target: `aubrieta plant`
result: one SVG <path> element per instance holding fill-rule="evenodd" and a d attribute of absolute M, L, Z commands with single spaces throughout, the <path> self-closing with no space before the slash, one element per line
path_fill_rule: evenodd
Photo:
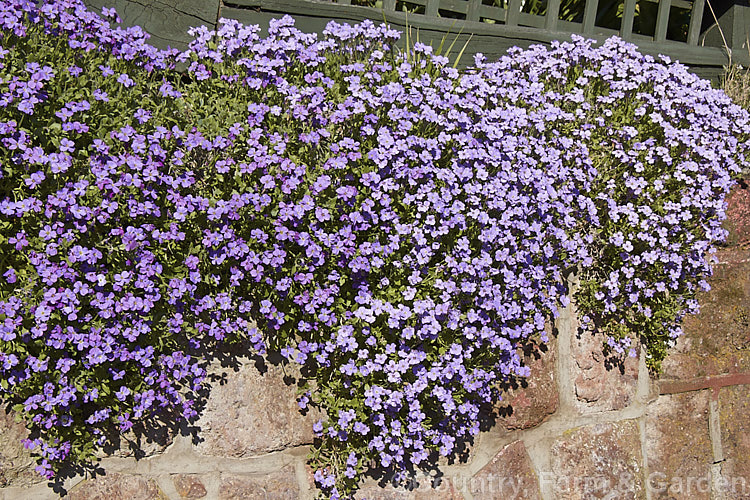
<path fill-rule="evenodd" d="M 495 63 L 476 56 L 472 69 L 457 71 L 425 44 L 397 50 L 398 32 L 367 22 L 354 26 L 330 23 L 322 36 L 298 32 L 289 16 L 272 22 L 264 39 L 258 27 L 222 19 L 216 31 L 196 27 L 188 51 L 159 51 L 148 45 L 143 30 L 115 28 L 77 1 L 2 0 L 0 51 L 0 385 L 3 397 L 28 424 L 41 473 L 51 478 L 67 463 L 85 463 L 135 425 L 165 415 L 194 419 L 196 392 L 206 385 L 205 355 L 224 342 L 246 341 L 258 355 L 278 351 L 307 376 L 298 404 L 322 409 L 310 460 L 322 496 L 349 497 L 365 472 L 377 467 L 398 474 L 456 452 L 460 442 L 478 434 L 480 408 L 497 400 L 502 382 L 529 375 L 521 350 L 548 339 L 545 327 L 574 296 L 585 327 L 605 332 L 612 352 L 634 355 L 640 343 L 654 371 L 676 338 L 683 315 L 697 311 L 696 292 L 707 287 L 710 254 L 725 235 L 721 225 L 732 174 L 747 165 L 748 114 L 680 65 L 639 54 L 635 47 L 614 37 L 597 47 L 585 39 L 512 51 Z M 581 277 L 577 292 L 567 289 L 571 272 Z"/>

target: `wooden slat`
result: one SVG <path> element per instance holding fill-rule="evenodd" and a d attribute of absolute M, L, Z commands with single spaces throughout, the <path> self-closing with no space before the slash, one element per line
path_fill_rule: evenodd
<path fill-rule="evenodd" d="M 598 0 L 586 0 L 584 12 L 583 23 L 582 22 L 583 33 L 590 34 L 594 32 L 596 16 L 598 8 Z"/>
<path fill-rule="evenodd" d="M 692 9 L 693 2 L 689 0 L 672 0 L 670 5 L 676 8 L 687 9 L 687 10 Z M 657 3 L 657 4 L 661 3 L 661 0 L 640 0 L 644 2 Z"/>
<path fill-rule="evenodd" d="M 439 9 L 457 13 L 466 14 L 467 12 L 467 2 L 462 0 L 463 1 L 449 0 L 439 0 Z"/>
<path fill-rule="evenodd" d="M 703 12 L 705 4 L 705 0 L 694 0 L 689 27 L 687 39 L 687 45 L 696 46 L 699 38 L 703 15 Z"/>
<path fill-rule="evenodd" d="M 669 21 L 669 17 L 671 8 L 671 0 L 660 0 L 658 7 L 656 25 L 654 40 L 657 42 L 662 42 L 666 40 L 667 29 Z"/>
<path fill-rule="evenodd" d="M 687 9 L 691 9 L 692 7 L 692 2 L 687 0 L 675 0 L 671 2 L 674 7 Z M 661 2 L 661 0 L 641 0 L 642 2 L 657 3 L 657 4 Z"/>
<path fill-rule="evenodd" d="M 397 0 L 383 0 L 383 10 L 388 11 L 395 11 L 396 1 Z"/>
<path fill-rule="evenodd" d="M 481 0 L 468 0 L 468 5 L 467 9 L 466 20 L 471 21 L 480 21 L 479 11 L 479 7 L 481 6 Z"/>
<path fill-rule="evenodd" d="M 493 6 L 485 5 L 480 5 L 480 17 L 491 19 L 498 21 L 504 21 L 506 18 L 506 9 Z"/>
<path fill-rule="evenodd" d="M 517 26 L 518 24 L 522 6 L 521 1 L 523 0 L 510 0 L 509 5 L 507 11 L 506 21 L 506 25 L 511 26 Z"/>
<path fill-rule="evenodd" d="M 427 16 L 436 17 L 438 16 L 438 12 L 439 0 L 427 0 L 425 11 L 425 15 Z"/>
<path fill-rule="evenodd" d="M 475 35 L 466 50 L 466 55 L 480 50 L 491 59 L 499 57 L 511 46 L 525 46 L 531 43 L 547 43 L 560 38 L 560 31 L 581 32 L 582 24 L 558 20 L 558 32 L 530 27 L 531 17 L 536 18 L 543 29 L 544 16 L 530 16 L 521 12 L 518 16 L 518 25 L 514 26 L 476 22 L 456 23 L 456 19 L 418 15 L 412 16 L 402 12 L 376 10 L 360 6 L 338 4 L 331 2 L 312 2 L 308 0 L 223 0 L 221 11 L 223 17 L 237 19 L 246 24 L 260 24 L 267 27 L 269 20 L 278 18 L 280 12 L 288 13 L 297 19 L 297 27 L 306 32 L 321 32 L 330 20 L 352 23 L 368 19 L 387 22 L 395 29 L 403 31 L 407 25 L 420 30 L 422 38 L 440 40 L 445 33 L 456 33 L 460 28 L 466 39 L 469 32 Z M 632 41 L 637 42 L 642 53 L 653 55 L 664 54 L 692 67 L 694 71 L 702 77 L 717 78 L 728 59 L 723 49 L 716 47 L 691 46 L 686 43 L 673 41 L 655 42 L 653 37 L 633 34 Z M 588 0 L 586 8 L 589 12 L 589 31 L 586 35 L 601 41 L 619 32 L 596 26 L 595 17 L 598 0 Z M 503 17 L 497 21 L 506 21 L 505 10 L 492 7 L 494 13 L 500 12 Z M 483 8 L 479 17 L 489 17 Z M 457 0 L 442 0 L 453 5 Z M 462 61 L 470 61 L 471 57 L 464 57 Z M 673 8 L 678 0 L 671 0 Z M 750 67 L 750 57 L 745 64 Z M 750 16 L 750 6 L 747 10 Z M 435 0 L 422 0 L 428 2 Z"/>
<path fill-rule="evenodd" d="M 545 17 L 541 15 L 532 14 L 521 12 L 519 16 L 519 20 L 518 22 L 520 26 L 529 27 L 533 27 L 541 29 L 545 29 Z"/>
<path fill-rule="evenodd" d="M 620 33 L 622 38 L 627 40 L 631 38 L 635 14 L 635 9 L 637 0 L 625 0 L 623 16 L 621 20 L 621 28 Z"/>
<path fill-rule="evenodd" d="M 545 15 L 545 28 L 553 31 L 557 29 L 557 22 L 559 18 L 560 0 L 548 0 L 547 7 L 547 11 Z"/>

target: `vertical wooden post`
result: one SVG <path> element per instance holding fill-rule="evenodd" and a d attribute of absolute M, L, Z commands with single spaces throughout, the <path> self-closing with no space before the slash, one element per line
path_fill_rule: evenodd
<path fill-rule="evenodd" d="M 635 9 L 637 0 L 625 0 L 623 16 L 621 20 L 621 24 L 620 35 L 623 39 L 630 39 L 632 36 L 633 22 L 634 24 Z"/>
<path fill-rule="evenodd" d="M 557 30 L 557 24 L 559 17 L 560 4 L 560 0 L 548 0 L 547 5 L 547 11 L 545 17 L 545 29 L 553 31 Z"/>
<path fill-rule="evenodd" d="M 691 13 L 691 17 L 688 32 L 687 41 L 688 45 L 696 46 L 699 38 L 703 15 L 703 12 L 705 4 L 705 0 L 694 0 Z"/>
<path fill-rule="evenodd" d="M 425 15 L 431 17 L 438 17 L 439 4 L 439 0 L 427 0 L 425 10 Z"/>
<path fill-rule="evenodd" d="M 671 0 L 659 0 L 655 33 L 654 38 L 655 42 L 662 42 L 666 40 L 667 29 L 669 21 L 669 17 L 671 8 Z"/>
<path fill-rule="evenodd" d="M 521 0 L 510 0 L 506 12 L 506 25 L 511 26 L 517 26 L 519 21 L 522 4 L 521 5 Z"/>
<path fill-rule="evenodd" d="M 396 4 L 396 0 L 383 0 L 383 9 L 386 11 L 395 11 Z"/>
<path fill-rule="evenodd" d="M 590 34 L 594 32 L 596 18 L 598 7 L 598 0 L 586 0 L 583 19 L 583 33 Z"/>
<path fill-rule="evenodd" d="M 468 4 L 467 8 L 466 19 L 468 21 L 472 21 L 477 22 L 480 20 L 479 13 L 481 2 L 481 0 L 468 0 Z"/>

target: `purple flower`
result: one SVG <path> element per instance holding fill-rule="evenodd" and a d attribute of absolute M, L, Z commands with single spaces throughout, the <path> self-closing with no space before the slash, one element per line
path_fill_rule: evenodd
<path fill-rule="evenodd" d="M 123 73 L 117 78 L 117 82 L 122 84 L 123 86 L 127 88 L 131 87 L 135 85 L 135 81 L 128 75 L 124 73 Z"/>

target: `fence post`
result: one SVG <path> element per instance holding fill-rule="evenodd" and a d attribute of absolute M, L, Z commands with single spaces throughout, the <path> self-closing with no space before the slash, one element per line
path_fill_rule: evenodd
<path fill-rule="evenodd" d="M 425 15 L 431 17 L 438 17 L 439 0 L 427 0 L 425 8 Z"/>
<path fill-rule="evenodd" d="M 632 32 L 635 14 L 636 0 L 625 0 L 624 10 L 623 15 L 621 21 L 621 27 L 620 34 L 623 39 L 630 39 L 632 36 Z"/>
<path fill-rule="evenodd" d="M 598 0 L 586 0 L 583 19 L 583 33 L 588 34 L 593 33 L 595 27 L 595 23 L 598 6 Z"/>
<path fill-rule="evenodd" d="M 688 32 L 687 41 L 688 45 L 696 46 L 700 35 L 700 30 L 703 16 L 703 12 L 705 4 L 705 0 L 694 0 L 691 12 L 691 17 Z"/>
<path fill-rule="evenodd" d="M 466 19 L 467 21 L 471 21 L 478 22 L 480 18 L 479 15 L 479 11 L 481 4 L 481 0 L 468 0 L 468 4 L 467 8 Z"/>
<path fill-rule="evenodd" d="M 506 11 L 506 25 L 511 26 L 517 26 L 520 16 L 521 9 L 522 7 L 521 0 L 510 0 L 509 4 Z"/>
<path fill-rule="evenodd" d="M 553 31 L 557 29 L 557 23 L 559 16 L 560 4 L 560 0 L 549 0 L 547 6 L 547 11 L 545 17 L 545 29 Z"/>
<path fill-rule="evenodd" d="M 662 42 L 666 40 L 666 36 L 671 6 L 671 0 L 659 0 L 655 33 L 654 40 L 657 42 Z"/>

